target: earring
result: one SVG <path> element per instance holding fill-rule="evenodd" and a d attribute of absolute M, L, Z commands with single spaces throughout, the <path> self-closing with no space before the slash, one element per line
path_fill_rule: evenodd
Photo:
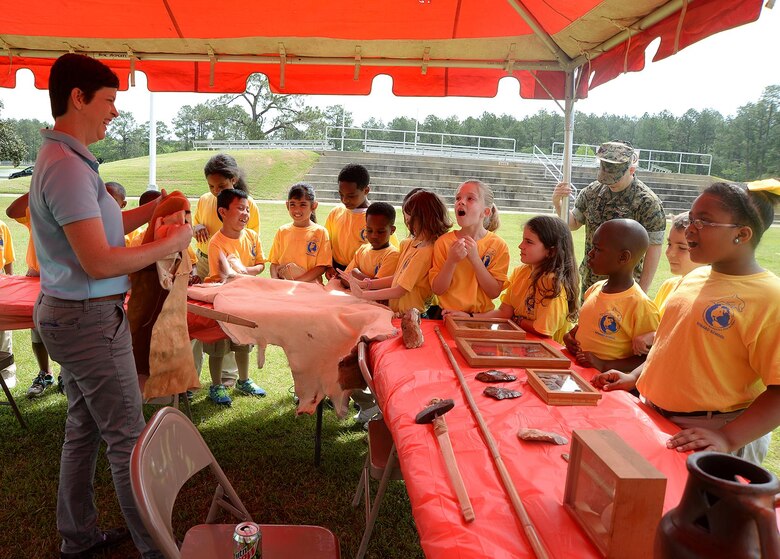
<path fill-rule="evenodd" d="M 740 239 L 738 238 L 734 238 L 733 242 L 734 244 L 738 244 L 740 243 Z"/>

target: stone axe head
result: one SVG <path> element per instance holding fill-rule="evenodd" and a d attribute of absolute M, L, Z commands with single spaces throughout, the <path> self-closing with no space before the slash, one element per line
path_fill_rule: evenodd
<path fill-rule="evenodd" d="M 415 421 L 418 424 L 428 424 L 433 422 L 438 417 L 442 416 L 453 408 L 455 404 L 452 399 L 433 399 L 427 407 L 417 414 Z"/>

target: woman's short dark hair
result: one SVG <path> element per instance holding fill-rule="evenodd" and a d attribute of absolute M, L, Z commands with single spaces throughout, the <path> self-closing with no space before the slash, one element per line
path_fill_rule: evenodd
<path fill-rule="evenodd" d="M 68 53 L 58 58 L 52 66 L 49 77 L 49 94 L 53 118 L 57 118 L 65 114 L 68 108 L 68 100 L 73 89 L 78 88 L 84 93 L 84 100 L 87 104 L 92 101 L 96 92 L 103 88 L 119 88 L 119 78 L 109 67 L 97 60 L 87 56 L 72 53 Z"/>

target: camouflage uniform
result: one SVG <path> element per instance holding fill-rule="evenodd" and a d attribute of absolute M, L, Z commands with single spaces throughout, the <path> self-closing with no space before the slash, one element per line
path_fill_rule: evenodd
<path fill-rule="evenodd" d="M 582 295 L 594 283 L 607 277 L 594 275 L 586 263 L 588 253 L 592 247 L 592 238 L 597 228 L 606 221 L 617 218 L 628 218 L 636 220 L 647 230 L 651 244 L 662 244 L 666 226 L 665 215 L 661 201 L 653 191 L 634 176 L 631 186 L 620 192 L 612 192 L 610 188 L 597 180 L 593 182 L 579 192 L 572 212 L 576 220 L 586 227 L 585 256 L 579 269 L 581 279 Z M 644 258 L 636 266 L 634 272 L 635 279 L 638 281 L 641 275 Z"/>

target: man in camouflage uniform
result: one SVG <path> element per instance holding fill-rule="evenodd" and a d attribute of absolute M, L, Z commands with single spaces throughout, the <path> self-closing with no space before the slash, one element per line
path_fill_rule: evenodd
<path fill-rule="evenodd" d="M 634 277 L 645 292 L 649 289 L 660 259 L 666 224 L 662 203 L 655 193 L 634 175 L 638 159 L 634 149 L 627 143 L 613 141 L 602 144 L 597 151 L 596 157 L 600 160 L 600 168 L 597 179 L 579 192 L 574 205 L 574 209 L 569 212 L 568 223 L 571 230 L 579 229 L 584 223 L 586 227 L 585 256 L 580 266 L 582 295 L 594 283 L 606 277 L 593 274 L 587 264 L 587 255 L 592 247 L 592 237 L 598 227 L 609 219 L 628 218 L 638 221 L 649 232 L 650 246 L 644 258 L 637 265 L 634 271 Z M 571 185 L 560 182 L 553 192 L 553 204 L 557 213 L 561 214 L 561 200 L 572 192 Z"/>

